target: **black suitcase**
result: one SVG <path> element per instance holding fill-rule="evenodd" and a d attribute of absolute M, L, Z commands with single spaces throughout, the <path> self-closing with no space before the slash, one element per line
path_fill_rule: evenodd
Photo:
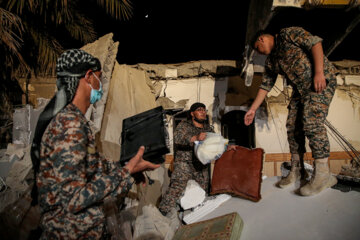
<path fill-rule="evenodd" d="M 163 163 L 165 160 L 163 155 L 170 152 L 169 136 L 166 127 L 167 126 L 165 113 L 161 106 L 138 114 L 123 120 L 123 124 L 121 138 L 121 154 L 120 161 L 122 166 L 136 154 L 140 146 L 144 146 L 145 148 L 143 158 L 148 161 L 155 163 Z"/>

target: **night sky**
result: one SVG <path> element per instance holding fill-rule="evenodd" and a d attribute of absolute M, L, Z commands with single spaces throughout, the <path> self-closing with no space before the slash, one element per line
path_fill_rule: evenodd
<path fill-rule="evenodd" d="M 244 47 L 249 0 L 243 1 L 171 0 L 133 0 L 133 9 L 134 15 L 130 21 L 117 21 L 107 16 L 103 10 L 89 5 L 84 9 L 88 16 L 92 16 L 99 37 L 110 32 L 114 33 L 114 41 L 120 41 L 117 59 L 120 64 L 151 63 L 175 63 L 199 60 L 241 60 Z M 347 12 L 339 10 L 324 9 L 309 11 L 298 9 L 289 8 L 285 11 L 281 11 L 275 15 L 268 28 L 274 31 L 282 27 L 294 25 L 302 26 L 314 34 L 324 38 L 324 48 L 330 45 L 330 40 L 335 38 L 348 24 L 358 11 Z M 330 60 L 336 60 L 347 59 L 360 60 L 360 53 L 358 45 L 360 33 L 360 24 L 354 30 L 330 56 Z"/>

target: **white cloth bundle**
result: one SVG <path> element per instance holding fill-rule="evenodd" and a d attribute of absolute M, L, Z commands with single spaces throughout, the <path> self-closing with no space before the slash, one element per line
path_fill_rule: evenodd
<path fill-rule="evenodd" d="M 206 137 L 204 141 L 195 141 L 195 154 L 196 156 L 199 160 L 201 162 L 205 165 L 211 162 L 211 161 L 216 160 L 221 157 L 221 156 L 226 150 L 228 142 L 229 141 L 220 135 L 222 134 L 207 132 Z"/>

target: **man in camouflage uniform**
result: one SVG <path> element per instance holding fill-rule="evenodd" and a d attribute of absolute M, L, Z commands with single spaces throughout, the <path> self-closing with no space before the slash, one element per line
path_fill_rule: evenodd
<path fill-rule="evenodd" d="M 288 139 L 291 156 L 291 170 L 288 176 L 280 180 L 278 186 L 282 188 L 294 183 L 301 176 L 300 170 L 303 165 L 303 156 L 305 152 L 305 135 L 308 139 L 314 160 L 314 173 L 309 183 L 300 188 L 300 195 L 307 196 L 317 194 L 323 190 L 336 184 L 338 180 L 330 174 L 328 163 L 330 148 L 326 130 L 324 125 L 330 104 L 336 88 L 336 77 L 337 71 L 324 55 L 321 43 L 322 39 L 309 33 L 305 30 L 299 27 L 291 27 L 280 30 L 279 34 L 273 35 L 263 32 L 259 32 L 255 37 L 252 43 L 254 49 L 263 54 L 268 55 L 265 65 L 265 72 L 262 83 L 256 98 L 245 116 L 245 124 L 250 124 L 253 120 L 255 116 L 255 112 L 274 85 L 278 74 L 282 75 L 286 78 L 293 88 L 293 94 L 288 107 L 289 111 L 286 127 L 287 127 Z"/>
<path fill-rule="evenodd" d="M 41 239 L 100 239 L 106 235 L 105 219 L 103 205 L 104 200 L 114 197 L 121 193 L 126 193 L 131 186 L 131 174 L 145 170 L 160 167 L 142 159 L 144 147 L 140 148 L 136 156 L 131 159 L 126 166 L 122 167 L 101 157 L 95 148 L 95 138 L 84 115 L 89 106 L 101 98 L 102 94 L 102 88 L 100 79 L 101 73 L 101 67 L 98 59 L 81 50 L 74 49 L 64 52 L 57 60 L 58 92 L 46 107 L 38 122 L 37 131 L 32 148 L 32 159 L 36 176 L 36 181 L 39 194 L 39 204 L 42 212 L 41 225 L 43 231 Z"/>
<path fill-rule="evenodd" d="M 169 213 L 171 209 L 176 207 L 176 203 L 186 187 L 188 180 L 194 180 L 207 192 L 209 191 L 210 177 L 209 173 L 210 165 L 203 165 L 196 157 L 194 153 L 194 141 L 203 141 L 206 137 L 206 132 L 214 132 L 213 129 L 206 121 L 207 114 L 205 105 L 201 103 L 194 103 L 190 108 L 189 112 L 191 119 L 184 120 L 178 124 L 174 133 L 175 154 L 174 159 L 174 170 L 171 176 L 169 188 L 167 190 L 160 203 L 159 208 L 163 215 Z"/>

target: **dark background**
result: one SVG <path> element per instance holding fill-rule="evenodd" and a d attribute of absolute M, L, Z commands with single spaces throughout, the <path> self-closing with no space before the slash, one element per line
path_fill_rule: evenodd
<path fill-rule="evenodd" d="M 119 63 L 129 64 L 144 63 L 176 63 L 197 60 L 241 60 L 244 48 L 249 4 L 249 0 L 241 1 L 167 0 L 133 0 L 133 16 L 131 20 L 125 21 L 118 21 L 106 16 L 105 11 L 88 4 L 83 7 L 88 16 L 92 16 L 99 37 L 111 32 L 114 33 L 114 41 L 120 41 L 117 59 Z M 331 9 L 327 8 L 307 10 L 295 8 L 279 8 L 268 26 L 269 31 L 275 32 L 282 27 L 291 26 L 301 26 L 312 33 L 324 39 L 323 45 L 325 49 L 330 46 L 332 40 L 343 33 L 350 22 L 359 12 L 358 8 L 348 11 L 344 9 Z M 358 45 L 360 33 L 360 24 L 355 28 L 328 58 L 332 61 L 346 59 L 360 60 L 360 53 Z"/>

